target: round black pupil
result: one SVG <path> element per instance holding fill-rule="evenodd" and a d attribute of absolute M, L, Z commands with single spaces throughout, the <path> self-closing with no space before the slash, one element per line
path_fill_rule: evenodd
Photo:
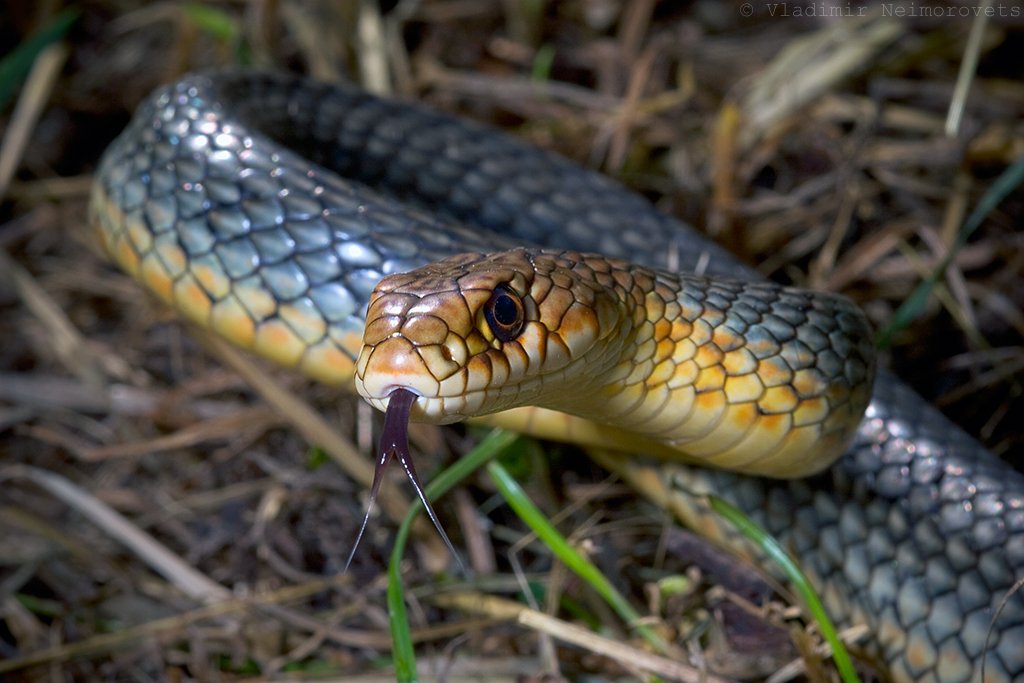
<path fill-rule="evenodd" d="M 517 322 L 518 316 L 518 307 L 512 297 L 506 294 L 499 294 L 494 301 L 493 314 L 495 320 L 502 326 L 512 326 Z"/>

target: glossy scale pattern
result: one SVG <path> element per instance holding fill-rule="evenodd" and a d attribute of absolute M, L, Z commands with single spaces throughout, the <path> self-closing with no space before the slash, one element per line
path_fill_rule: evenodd
<path fill-rule="evenodd" d="M 329 86 L 287 76 L 231 72 L 187 77 L 148 98 L 99 163 L 90 218 L 113 257 L 157 295 L 200 324 L 212 327 L 234 342 L 329 382 L 347 383 L 353 370 L 369 294 L 381 277 L 464 251 L 495 251 L 522 244 L 598 252 L 650 266 L 754 280 L 757 275 L 709 241 L 610 180 L 485 127 L 406 104 L 377 99 L 351 86 Z M 679 510 L 684 489 L 705 487 L 748 511 L 772 529 L 817 579 L 840 624 L 865 623 L 871 628 L 866 652 L 877 656 L 898 683 L 980 681 L 984 654 L 987 683 L 1024 682 L 1024 594 L 1009 592 L 1024 572 L 1024 478 L 978 445 L 883 370 L 877 375 L 870 405 L 850 447 L 834 467 L 814 479 L 780 482 L 717 471 L 645 464 L 641 458 L 616 458 L 611 464 L 650 497 Z M 715 521 L 701 516 L 698 527 L 711 536 L 730 537 Z"/>

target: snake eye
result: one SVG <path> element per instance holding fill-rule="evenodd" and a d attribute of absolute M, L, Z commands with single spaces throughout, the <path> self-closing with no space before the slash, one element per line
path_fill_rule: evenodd
<path fill-rule="evenodd" d="M 515 339 L 521 332 L 525 323 L 525 313 L 522 300 L 518 295 L 506 287 L 497 285 L 484 307 L 484 316 L 494 336 L 501 342 L 509 342 Z"/>

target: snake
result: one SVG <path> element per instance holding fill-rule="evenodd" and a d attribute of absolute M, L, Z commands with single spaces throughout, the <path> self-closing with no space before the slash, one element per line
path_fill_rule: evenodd
<path fill-rule="evenodd" d="M 858 645 L 894 682 L 1024 682 L 1024 594 L 1013 588 L 1024 572 L 1024 477 L 960 430 L 885 368 L 874 369 L 867 322 L 846 298 L 774 285 L 712 241 L 608 177 L 487 126 L 411 103 L 377 97 L 352 84 L 327 84 L 288 74 L 230 70 L 186 75 L 148 97 L 100 160 L 90 198 L 89 221 L 112 260 L 185 317 L 250 351 L 323 382 L 358 391 L 378 406 L 440 423 L 489 412 L 490 420 L 554 438 L 612 447 L 601 461 L 693 528 L 740 554 L 752 555 L 737 533 L 698 502 L 703 493 L 717 495 L 739 508 L 778 539 L 797 558 L 839 626 L 866 625 L 866 638 Z"/>

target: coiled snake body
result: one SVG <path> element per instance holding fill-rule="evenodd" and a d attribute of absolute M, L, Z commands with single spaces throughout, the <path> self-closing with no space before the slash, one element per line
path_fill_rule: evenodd
<path fill-rule="evenodd" d="M 465 252 L 489 253 L 528 244 L 556 249 L 551 252 L 516 252 L 528 261 L 549 258 L 586 263 L 590 251 L 659 268 L 675 267 L 730 279 L 731 285 L 697 284 L 717 292 L 759 290 L 758 276 L 719 248 L 608 179 L 474 123 L 371 96 L 351 86 L 329 86 L 281 75 L 223 73 L 188 77 L 150 97 L 102 159 L 92 197 L 91 219 L 116 261 L 184 315 L 247 348 L 330 383 L 350 383 L 363 338 L 367 303 L 380 278 Z M 1024 569 L 1024 478 L 988 453 L 885 371 L 879 371 L 865 416 L 854 429 L 844 426 L 865 401 L 871 373 L 857 316 L 839 302 L 843 323 L 829 323 L 825 337 L 838 328 L 847 363 L 817 359 L 813 368 L 833 368 L 846 387 L 829 398 L 837 419 L 822 417 L 796 452 L 820 444 L 827 457 L 849 444 L 838 463 L 815 477 L 780 481 L 688 466 L 618 458 L 611 466 L 689 523 L 735 547 L 738 540 L 691 500 L 690 491 L 712 491 L 739 506 L 789 547 L 820 590 L 839 624 L 865 623 L 871 630 L 868 652 L 880 658 L 895 681 L 980 681 L 983 653 L 987 682 L 1024 681 L 1024 596 L 1007 594 Z M 820 460 L 779 471 L 753 455 L 724 463 L 751 471 L 790 475 L 821 469 Z M 697 445 L 697 450 L 729 454 L 738 439 Z M 423 323 L 418 330 L 442 348 L 445 336 Z M 434 358 L 445 365 L 461 352 L 457 343 Z M 674 437 L 682 451 L 705 431 Z M 533 307 L 533 293 L 513 291 L 513 300 Z M 654 411 L 636 418 L 664 430 Z M 823 335 L 809 332 L 797 356 Z M 500 324 L 512 304 L 502 301 L 496 309 Z M 732 385 L 742 395 L 751 385 L 739 380 Z M 573 356 L 559 345 L 549 357 Z M 748 418 L 723 412 L 716 421 Z M 593 405 L 578 412 L 600 418 Z"/>

